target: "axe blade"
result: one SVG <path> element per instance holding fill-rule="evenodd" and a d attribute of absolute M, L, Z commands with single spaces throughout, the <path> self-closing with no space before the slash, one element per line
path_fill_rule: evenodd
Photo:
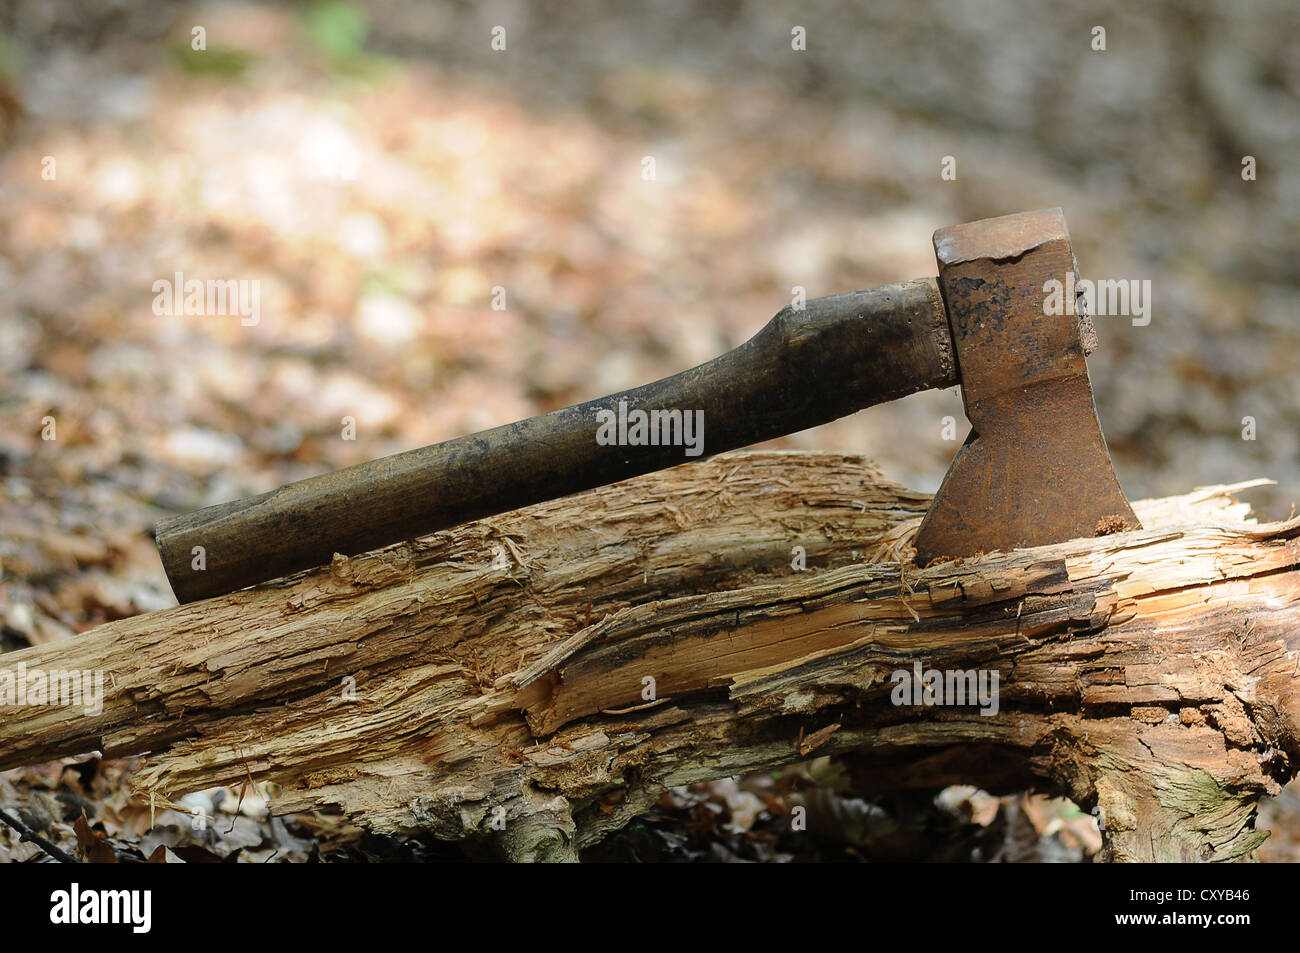
<path fill-rule="evenodd" d="M 943 228 L 933 238 L 940 269 L 939 286 L 945 302 L 971 434 L 954 459 L 917 534 L 915 544 L 920 565 L 941 558 L 1049 544 L 1096 535 L 1100 524 L 1121 519 L 1132 529 L 1140 526 L 1118 483 L 1095 410 L 1080 328 L 1088 316 L 1046 314 L 1046 283 L 1053 279 L 1064 284 L 1067 272 L 1078 273 L 1063 214 L 1059 207 Z"/>

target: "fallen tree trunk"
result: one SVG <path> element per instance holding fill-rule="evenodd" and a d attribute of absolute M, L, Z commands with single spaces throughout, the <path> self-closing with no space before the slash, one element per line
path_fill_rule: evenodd
<path fill-rule="evenodd" d="M 285 786 L 276 812 L 333 808 L 370 829 L 393 833 L 430 831 L 442 838 L 492 837 L 515 859 L 565 859 L 649 807 L 667 787 L 844 752 L 859 791 L 973 783 L 996 792 L 1036 787 L 1065 794 L 1104 819 L 1105 856 L 1117 860 L 1248 860 L 1263 837 L 1253 826 L 1256 802 L 1293 777 L 1300 752 L 1300 521 L 1256 525 L 1223 487 L 1135 506 L 1146 529 L 917 569 L 907 562 L 908 544 L 929 498 L 887 482 L 864 460 L 842 454 L 735 453 L 460 527 L 256 589 L 106 624 L 68 641 L 7 654 L 0 670 L 103 670 L 107 684 L 101 712 L 53 706 L 10 708 L 0 726 L 0 768 L 98 750 L 108 757 L 150 753 L 132 784 L 140 795 L 163 805 L 191 790 L 253 778 Z M 929 704 L 896 673 L 971 672 L 997 693 L 964 705 Z"/>

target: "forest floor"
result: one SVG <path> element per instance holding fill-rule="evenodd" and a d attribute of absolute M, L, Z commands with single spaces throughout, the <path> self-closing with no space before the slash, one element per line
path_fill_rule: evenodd
<path fill-rule="evenodd" d="M 1263 516 L 1284 518 L 1300 496 L 1300 322 L 1295 321 L 1300 185 L 1281 159 L 1300 118 L 1277 105 L 1300 76 L 1284 39 L 1300 30 L 1300 8 L 1261 2 L 1261 16 L 1189 18 L 1167 2 L 1142 17 L 1111 4 L 1109 58 L 1034 58 L 1032 52 L 1087 38 L 1088 25 L 1009 9 L 974 20 L 937 0 L 846 10 L 825 1 L 805 5 L 809 50 L 792 54 L 788 19 L 767 3 L 725 2 L 705 13 L 667 4 L 650 20 L 579 1 L 540 17 L 523 5 L 326 4 L 14 3 L 0 17 L 0 649 L 68 639 L 102 622 L 175 605 L 149 534 L 159 518 L 542 412 L 677 372 L 741 343 L 789 301 L 796 285 L 815 296 L 934 273 L 934 228 L 1023 209 L 1064 206 L 1084 275 L 1152 280 L 1152 322 L 1106 319 L 1091 366 L 1102 423 L 1126 491 L 1132 499 L 1264 476 L 1278 481 L 1250 497 Z M 678 790 L 590 856 L 616 860 L 1089 860 L 1101 844 L 1094 820 L 1064 800 L 959 789 L 868 803 L 836 788 L 833 764 L 818 763 Z M 260 861 L 458 857 L 458 847 L 370 838 L 319 816 L 272 817 L 273 786 L 197 793 L 210 824 L 129 801 L 122 783 L 134 761 L 73 760 L 0 774 L 0 803 L 60 843 L 94 849 L 101 838 L 121 857 Z M 772 444 L 868 452 L 900 483 L 933 491 L 956 449 L 941 421 L 964 418 L 956 390 L 918 395 Z M 153 284 L 175 276 L 257 281 L 257 314 L 157 315 Z M 1267 860 L 1300 859 L 1300 798 L 1293 787 L 1265 807 Z M 814 836 L 792 837 L 783 811 L 797 799 L 818 819 Z M 0 860 L 30 860 L 39 851 L 0 828 Z M 1259 154 L 1260 180 L 1241 181 L 1240 156 Z M 508 51 L 491 52 L 490 29 L 508 23 Z M 957 156 L 957 181 L 940 182 L 940 160 Z M 193 26 L 203 25 L 207 50 L 191 49 Z"/>

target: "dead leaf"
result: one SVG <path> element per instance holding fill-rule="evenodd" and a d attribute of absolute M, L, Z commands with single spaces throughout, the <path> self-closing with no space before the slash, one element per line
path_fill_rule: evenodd
<path fill-rule="evenodd" d="M 106 841 L 105 835 L 92 830 L 83 812 L 74 823 L 74 830 L 77 836 L 79 853 L 90 863 L 118 863 L 118 858 Z"/>

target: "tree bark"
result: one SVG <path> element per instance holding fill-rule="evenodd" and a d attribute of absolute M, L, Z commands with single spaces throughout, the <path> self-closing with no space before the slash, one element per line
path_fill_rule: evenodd
<path fill-rule="evenodd" d="M 283 785 L 276 811 L 335 810 L 373 831 L 489 839 L 513 859 L 566 860 L 649 807 L 668 787 L 842 753 L 859 791 L 975 784 L 996 792 L 1033 787 L 1069 796 L 1102 819 L 1107 860 L 1249 860 L 1265 835 L 1253 830 L 1256 803 L 1292 778 L 1300 751 L 1300 520 L 1260 525 L 1230 495 L 1250 483 L 1134 505 L 1146 529 L 915 568 L 908 545 L 929 498 L 890 483 L 862 458 L 835 454 L 748 452 L 727 455 L 473 523 L 254 589 L 99 626 L 75 639 L 7 654 L 0 670 L 103 670 L 106 696 L 98 714 L 67 706 L 10 708 L 0 726 L 0 769 L 98 750 L 106 756 L 150 755 L 132 782 L 138 795 L 164 805 L 192 790 L 254 778 Z M 996 673 L 997 705 L 899 704 L 901 673 Z"/>

